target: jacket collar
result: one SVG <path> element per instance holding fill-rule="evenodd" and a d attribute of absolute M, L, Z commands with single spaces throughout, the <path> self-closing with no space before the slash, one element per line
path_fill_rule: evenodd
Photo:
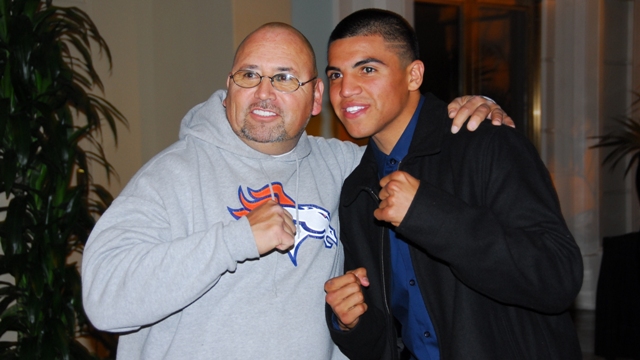
<path fill-rule="evenodd" d="M 449 128 L 450 120 L 447 114 L 447 108 L 446 104 L 437 98 L 432 93 L 424 94 L 425 100 L 421 110 L 416 128 L 409 149 L 409 153 L 403 162 L 405 163 L 419 157 L 431 155 L 439 153 L 445 136 Z M 379 187 L 377 171 L 377 165 L 372 146 L 367 147 L 360 163 L 352 173 L 345 181 L 343 188 L 349 191 L 343 191 L 341 195 L 341 202 L 347 206 L 354 201 L 361 191 L 365 191 L 373 194 L 377 197 Z M 373 140 L 369 138 L 369 146 Z"/>

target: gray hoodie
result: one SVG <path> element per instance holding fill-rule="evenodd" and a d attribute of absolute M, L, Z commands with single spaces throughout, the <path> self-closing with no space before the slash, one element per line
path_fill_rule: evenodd
<path fill-rule="evenodd" d="M 343 251 L 339 242 L 338 197 L 343 180 L 359 162 L 363 150 L 350 143 L 303 135 L 293 152 L 275 157 L 251 149 L 232 132 L 221 103 L 227 93 L 218 90 L 205 102 L 193 108 L 182 121 L 179 141 L 157 155 L 141 168 L 97 223 L 85 248 L 82 267 L 83 300 L 86 312 L 96 328 L 121 333 L 117 359 L 336 359 L 344 357 L 331 341 L 324 319 L 324 281 L 343 272 Z M 264 200 L 273 196 L 294 216 L 297 229 L 296 246 L 287 253 L 274 252 L 260 257 L 245 214 Z"/>

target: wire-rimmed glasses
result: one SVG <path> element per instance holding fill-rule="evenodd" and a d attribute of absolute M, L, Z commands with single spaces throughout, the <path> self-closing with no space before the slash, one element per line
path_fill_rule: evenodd
<path fill-rule="evenodd" d="M 279 73 L 272 76 L 261 75 L 254 71 L 248 70 L 240 70 L 229 76 L 235 84 L 243 88 L 252 88 L 259 85 L 264 77 L 266 77 L 270 79 L 271 84 L 275 90 L 285 93 L 292 93 L 302 86 L 316 79 L 316 76 L 309 80 L 301 83 L 296 77 L 291 74 L 285 73 Z"/>

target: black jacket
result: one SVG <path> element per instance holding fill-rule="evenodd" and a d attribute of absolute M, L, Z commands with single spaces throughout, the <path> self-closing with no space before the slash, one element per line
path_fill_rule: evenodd
<path fill-rule="evenodd" d="M 483 123 L 474 134 L 464 129 L 455 135 L 451 134 L 445 103 L 427 94 L 409 152 L 399 167 L 421 181 L 417 194 L 396 233 L 408 242 L 418 284 L 435 328 L 442 359 L 581 359 L 581 353 L 574 326 L 567 311 L 581 287 L 583 272 L 581 254 L 563 219 L 556 194 L 548 172 L 531 143 L 512 128 Z M 372 213 L 378 206 L 379 187 L 375 157 L 369 145 L 360 164 L 346 180 L 342 189 L 340 209 L 341 238 L 345 253 L 345 270 L 366 267 L 371 284 L 364 292 L 368 310 L 350 332 L 335 331 L 331 322 L 331 310 L 327 305 L 327 320 L 333 339 L 347 356 L 353 359 L 398 359 L 397 332 L 390 310 L 390 263 L 387 224 L 375 220 Z"/>

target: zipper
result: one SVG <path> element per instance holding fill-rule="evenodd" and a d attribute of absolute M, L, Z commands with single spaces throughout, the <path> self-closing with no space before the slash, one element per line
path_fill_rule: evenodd
<path fill-rule="evenodd" d="M 382 285 L 383 291 L 382 291 L 385 310 L 388 317 L 392 317 L 393 316 L 390 310 L 389 302 L 387 294 L 385 264 L 384 239 L 385 231 L 388 230 L 384 227 L 381 227 L 380 240 L 381 247 L 380 248 L 380 258 Z M 373 189 L 367 186 L 364 186 L 361 188 L 371 195 L 374 200 L 380 203 L 380 199 Z M 397 344 L 392 341 L 389 345 L 394 359 L 397 359 L 396 352 L 396 348 Z M 393 328 L 393 320 L 387 320 L 391 322 L 389 325 Z"/>
<path fill-rule="evenodd" d="M 385 255 L 384 248 L 385 250 L 384 239 L 384 234 L 387 229 L 383 226 L 381 229 L 381 252 L 380 250 L 381 255 L 380 260 L 381 258 L 381 272 L 383 284 L 383 297 L 385 308 L 387 312 L 387 315 L 393 316 L 390 310 L 386 285 L 387 284 L 386 280 L 385 263 Z M 374 195 L 376 199 L 380 202 L 380 198 L 370 189 L 368 190 Z M 400 167 L 403 161 L 401 159 L 398 163 L 396 170 L 400 170 Z"/>
<path fill-rule="evenodd" d="M 365 187 L 364 189 L 379 203 L 381 201 L 377 194 L 369 187 Z"/>
<path fill-rule="evenodd" d="M 436 336 L 440 333 L 439 328 L 437 321 L 435 321 L 433 316 L 430 315 L 431 320 L 435 333 L 436 331 Z M 397 170 L 401 170 L 401 166 L 407 159 L 411 160 L 408 156 L 398 162 Z M 438 341 L 438 346 L 440 353 L 440 358 L 444 358 L 443 354 L 443 350 L 440 341 Z M 424 297 L 425 305 L 426 306 L 428 310 L 430 307 L 427 303 L 427 299 L 425 298 Z M 384 295 L 385 304 L 387 307 L 386 300 L 387 302 L 386 295 L 386 290 L 385 293 L 385 297 Z M 383 280 L 384 278 L 384 266 L 382 271 L 383 275 Z M 416 281 L 418 281 L 418 276 L 416 276 Z M 384 255 L 383 252 L 385 251 L 382 251 L 382 255 Z M 413 261 L 413 256 L 412 258 L 412 263 Z M 384 245 L 384 241 L 383 239 L 383 243 Z M 419 282 L 418 285 L 419 287 Z M 387 309 L 388 311 L 388 306 Z"/>
<path fill-rule="evenodd" d="M 385 231 L 387 231 L 387 228 L 381 226 L 380 239 L 380 263 L 381 269 L 382 291 L 384 306 L 386 313 L 388 325 L 390 330 L 395 332 L 393 322 L 393 316 L 391 312 L 389 303 L 388 294 L 385 265 Z M 396 341 L 394 341 L 395 336 L 388 337 L 390 353 L 393 359 L 397 359 L 397 346 Z M 380 201 L 379 197 L 370 189 L 369 190 L 370 192 L 379 203 Z"/>
<path fill-rule="evenodd" d="M 387 314 L 391 314 L 389 307 L 387 296 L 385 267 L 384 266 L 384 234 L 386 230 L 386 227 L 381 227 L 381 235 L 380 239 L 381 243 L 381 265 L 382 285 L 384 290 L 383 293 L 383 298 L 385 307 Z M 378 203 L 381 201 L 377 194 L 369 187 L 363 187 L 363 189 L 367 191 Z"/>
<path fill-rule="evenodd" d="M 386 228 L 382 226 L 381 231 L 381 271 L 383 286 L 383 298 L 386 310 L 388 315 L 391 315 L 391 313 L 388 302 L 387 294 L 386 281 L 386 277 L 384 259 L 384 233 L 386 230 Z"/>

